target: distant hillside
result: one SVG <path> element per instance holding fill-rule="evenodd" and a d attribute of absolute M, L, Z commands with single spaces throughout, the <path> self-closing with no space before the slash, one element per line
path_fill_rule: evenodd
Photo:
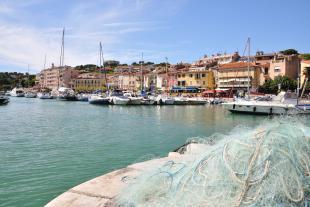
<path fill-rule="evenodd" d="M 13 88 L 17 86 L 24 87 L 31 87 L 35 85 L 35 75 L 29 75 L 29 82 L 28 79 L 28 73 L 23 74 L 25 73 L 9 72 L 0 72 L 0 90 L 8 90 Z"/>

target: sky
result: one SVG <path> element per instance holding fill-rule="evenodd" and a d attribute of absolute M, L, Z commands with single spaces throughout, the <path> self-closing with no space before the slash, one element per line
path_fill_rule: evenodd
<path fill-rule="evenodd" d="M 186 62 L 190 63 L 204 56 L 219 53 L 231 53 L 238 51 L 242 56 L 246 45 L 247 37 L 251 37 L 251 55 L 259 50 L 267 52 L 272 52 L 295 47 L 300 53 L 310 52 L 309 38 L 310 34 L 310 0 L 161 0 L 0 0 L 0 72 L 12 71 L 27 72 L 29 67 L 30 73 L 36 73 L 43 69 L 46 57 L 45 67 L 49 67 L 53 63 L 59 66 L 59 60 L 63 27 L 65 27 L 65 65 L 74 66 L 84 64 L 99 64 L 99 42 L 103 43 L 103 53 L 105 60 L 115 59 L 121 62 L 130 64 L 141 60 L 143 52 L 143 60 L 157 63 L 164 62 L 166 56 L 171 63 Z"/>

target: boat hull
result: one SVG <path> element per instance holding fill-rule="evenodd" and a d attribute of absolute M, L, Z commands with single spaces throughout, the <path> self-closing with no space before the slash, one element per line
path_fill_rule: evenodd
<path fill-rule="evenodd" d="M 282 105 L 276 106 L 271 106 L 266 105 L 266 106 L 258 105 L 254 105 L 234 104 L 224 104 L 225 108 L 227 108 L 230 112 L 235 113 L 249 114 L 266 115 L 290 115 L 299 114 L 300 112 L 300 110 L 295 107 L 291 106 L 284 106 L 286 105 L 280 106 Z"/>
<path fill-rule="evenodd" d="M 107 98 L 101 98 L 93 99 L 91 98 L 87 101 L 91 104 L 101 105 L 105 105 L 109 104 L 109 99 Z"/>
<path fill-rule="evenodd" d="M 74 96 L 58 96 L 57 99 L 63 101 L 77 101 L 77 98 Z"/>
<path fill-rule="evenodd" d="M 138 98 L 129 98 L 129 100 L 127 104 L 130 105 L 141 105 L 141 103 L 142 99 Z"/>
<path fill-rule="evenodd" d="M 30 93 L 32 94 L 26 93 L 25 96 L 25 98 L 36 98 L 37 96 L 37 94 L 33 93 L 34 94 Z"/>
<path fill-rule="evenodd" d="M 116 97 L 115 96 L 112 100 L 112 103 L 115 105 L 127 105 L 129 101 L 129 99 L 122 98 Z"/>
<path fill-rule="evenodd" d="M 188 101 L 188 105 L 202 105 L 207 104 L 207 101 L 202 99 L 189 98 Z"/>
<path fill-rule="evenodd" d="M 141 105 L 155 105 L 155 101 L 151 99 L 144 99 L 141 101 Z"/>

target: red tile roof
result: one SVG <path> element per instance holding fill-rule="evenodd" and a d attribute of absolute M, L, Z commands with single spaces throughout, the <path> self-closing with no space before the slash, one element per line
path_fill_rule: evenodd
<path fill-rule="evenodd" d="M 230 63 L 224 64 L 219 66 L 219 69 L 234 69 L 243 68 L 247 68 L 248 66 L 248 62 L 233 62 L 235 63 Z M 253 63 L 250 63 L 250 65 L 251 67 L 256 66 L 258 66 Z"/>
<path fill-rule="evenodd" d="M 310 64 L 310 60 L 302 60 L 302 63 Z"/>

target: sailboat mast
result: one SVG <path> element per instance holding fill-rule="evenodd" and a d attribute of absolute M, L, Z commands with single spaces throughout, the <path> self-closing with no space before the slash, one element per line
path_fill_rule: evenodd
<path fill-rule="evenodd" d="M 144 88 L 143 83 L 143 64 L 142 66 L 143 62 L 143 53 L 142 51 L 142 55 L 141 58 L 142 56 L 141 61 L 141 65 L 140 63 L 141 71 L 141 91 L 142 93 Z"/>
<path fill-rule="evenodd" d="M 28 67 L 27 80 L 27 88 L 29 88 L 29 65 L 28 63 Z"/>
<path fill-rule="evenodd" d="M 169 85 L 168 74 L 168 67 L 167 66 L 168 62 L 168 58 L 166 56 L 165 59 L 165 67 L 166 75 L 167 85 L 169 89 Z"/>
<path fill-rule="evenodd" d="M 61 51 L 60 58 L 60 66 L 61 68 L 64 64 L 64 42 L 65 28 L 63 28 L 62 37 Z"/>
<path fill-rule="evenodd" d="M 44 64 L 43 69 L 45 69 L 46 65 L 46 55 L 45 53 Z"/>
<path fill-rule="evenodd" d="M 105 84 L 107 87 L 107 78 L 104 62 L 104 60 L 102 47 L 102 43 L 100 41 L 100 68 L 104 70 Z"/>
<path fill-rule="evenodd" d="M 63 67 L 64 63 L 64 42 L 65 28 L 63 28 L 62 37 L 61 51 L 60 58 L 60 67 Z M 60 71 L 59 69 L 58 82 L 58 89 L 60 86 Z"/>
<path fill-rule="evenodd" d="M 247 88 L 248 98 L 250 95 L 250 82 L 251 84 L 250 79 L 250 38 L 248 38 L 248 69 L 247 67 L 248 71 L 248 81 Z"/>

